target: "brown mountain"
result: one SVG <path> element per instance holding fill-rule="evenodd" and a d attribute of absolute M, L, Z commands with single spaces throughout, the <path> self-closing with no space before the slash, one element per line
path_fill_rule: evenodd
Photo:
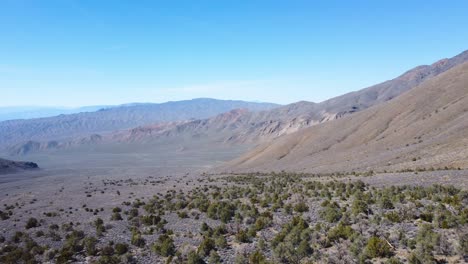
<path fill-rule="evenodd" d="M 262 145 L 226 166 L 224 170 L 246 170 L 253 171 L 290 170 L 311 172 L 365 170 L 371 169 L 390 170 L 407 168 L 452 167 L 468 167 L 468 63 L 464 63 L 426 81 L 395 99 L 349 116 L 309 128 L 278 138 L 271 143 Z"/>
<path fill-rule="evenodd" d="M 38 169 L 39 168 L 37 164 L 32 162 L 22 162 L 14 161 L 3 159 L 0 158 L 0 174 L 5 174 L 14 173 L 19 171 L 28 170 Z"/>
<path fill-rule="evenodd" d="M 242 110 L 236 110 L 208 119 L 196 120 L 180 124 L 172 130 L 168 129 L 163 133 L 159 130 L 151 137 L 172 136 L 181 133 L 188 137 L 191 133 L 197 137 L 203 136 L 218 137 L 224 134 L 224 142 L 238 143 L 256 143 L 267 142 L 277 137 L 295 132 L 307 127 L 338 119 L 390 100 L 426 81 L 458 65 L 468 61 L 468 50 L 450 59 L 443 59 L 431 65 L 419 66 L 392 80 L 388 81 L 354 92 L 349 93 L 320 103 L 315 103 L 303 101 L 265 111 L 254 112 Z M 147 128 L 144 133 L 148 133 Z"/>

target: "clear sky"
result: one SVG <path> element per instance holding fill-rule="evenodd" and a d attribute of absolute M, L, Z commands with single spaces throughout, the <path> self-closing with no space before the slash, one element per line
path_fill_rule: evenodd
<path fill-rule="evenodd" d="M 250 0 L 242 1 L 215 0 L 211 1 L 196 0 L 186 1 L 61 0 L 51 1 L 1 0 L 0 8 L 0 106 L 24 105 L 69 106 L 116 104 L 134 102 L 159 102 L 204 97 L 288 103 L 301 100 L 318 102 L 353 90 L 357 90 L 392 78 L 417 65 L 428 64 L 445 57 L 450 57 L 468 49 L 468 0 L 441 1 L 437 0 L 341 1 Z"/>

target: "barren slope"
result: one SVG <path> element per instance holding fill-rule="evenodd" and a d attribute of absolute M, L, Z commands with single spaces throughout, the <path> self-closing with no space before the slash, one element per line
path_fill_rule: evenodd
<path fill-rule="evenodd" d="M 326 122 L 331 120 L 335 120 L 378 104 L 388 101 L 413 88 L 421 83 L 434 77 L 460 64 L 468 61 L 468 50 L 450 59 L 443 59 L 431 65 L 419 66 L 394 79 L 354 92 L 350 93 L 319 103 L 315 103 L 303 101 L 265 111 L 254 112 L 242 110 L 236 110 L 208 119 L 196 120 L 179 124 L 174 129 L 167 129 L 162 134 L 160 129 L 155 133 L 151 133 L 151 137 L 177 136 L 181 133 L 188 135 L 192 134 L 196 137 L 206 136 L 210 137 L 221 134 L 225 134 L 224 142 L 254 144 L 261 142 L 267 142 L 279 136 L 293 133 L 302 129 Z M 145 134 L 149 134 L 149 127 L 143 129 Z"/>
<path fill-rule="evenodd" d="M 432 166 L 439 167 L 443 166 L 468 167 L 468 63 L 465 63 L 423 83 L 395 99 L 341 119 L 316 126 L 276 139 L 273 143 L 260 146 L 242 157 L 231 162 L 224 170 L 263 170 L 328 171 L 342 171 L 376 169 L 427 168 Z"/>

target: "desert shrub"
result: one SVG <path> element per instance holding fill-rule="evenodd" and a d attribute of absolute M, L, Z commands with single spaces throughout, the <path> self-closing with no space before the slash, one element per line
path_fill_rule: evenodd
<path fill-rule="evenodd" d="M 132 233 L 131 242 L 132 245 L 139 247 L 144 247 L 145 243 L 146 243 L 144 239 L 143 237 L 142 239 L 141 233 L 139 231 L 135 231 L 135 229 Z"/>
<path fill-rule="evenodd" d="M 455 227 L 458 225 L 456 217 L 448 210 L 443 206 L 442 205 L 437 208 L 436 213 L 434 219 L 434 223 L 439 227 L 445 229 L 447 229 Z"/>
<path fill-rule="evenodd" d="M 424 221 L 427 222 L 431 223 L 433 220 L 434 215 L 432 213 L 426 212 L 428 213 L 421 213 L 419 218 Z"/>
<path fill-rule="evenodd" d="M 464 233 L 459 234 L 459 249 L 458 247 L 459 253 L 463 256 L 468 256 L 468 232 L 464 232 Z"/>
<path fill-rule="evenodd" d="M 98 242 L 96 238 L 94 237 L 86 237 L 84 240 L 84 245 L 86 254 L 89 256 L 95 256 L 98 252 L 98 250 L 96 248 L 97 242 Z"/>
<path fill-rule="evenodd" d="M 266 264 L 268 263 L 266 258 L 261 251 L 257 250 L 250 254 L 249 259 L 249 263 L 252 264 Z"/>
<path fill-rule="evenodd" d="M 97 260 L 97 264 L 118 264 L 122 263 L 122 262 L 119 257 L 115 256 L 109 256 L 103 255 L 105 256 L 100 257 L 98 261 Z"/>
<path fill-rule="evenodd" d="M 115 246 L 115 251 L 118 255 L 122 255 L 128 252 L 128 245 L 124 243 L 117 243 Z"/>
<path fill-rule="evenodd" d="M 197 252 L 199 254 L 202 256 L 207 256 L 211 253 L 209 252 L 215 249 L 215 243 L 213 239 L 206 237 L 205 237 L 199 246 Z"/>
<path fill-rule="evenodd" d="M 148 226 L 157 225 L 162 222 L 162 218 L 158 215 L 151 214 L 149 215 L 145 215 L 141 217 L 141 221 L 143 224 Z"/>
<path fill-rule="evenodd" d="M 25 228 L 28 229 L 32 228 L 39 227 L 39 221 L 35 218 L 29 218 L 26 224 Z"/>
<path fill-rule="evenodd" d="M 227 248 L 228 244 L 227 245 L 227 241 L 225 237 L 221 235 L 218 236 L 214 239 L 216 247 L 222 249 Z"/>
<path fill-rule="evenodd" d="M 385 218 L 386 218 L 390 221 L 394 223 L 400 223 L 401 221 L 400 214 L 396 213 L 398 212 L 392 211 L 390 212 L 385 214 Z"/>
<path fill-rule="evenodd" d="M 211 234 L 212 228 L 205 222 L 203 222 L 201 226 L 201 231 L 204 232 L 210 232 Z"/>
<path fill-rule="evenodd" d="M 246 230 L 242 229 L 240 230 L 239 230 L 235 237 L 237 242 L 242 243 L 249 243 L 250 241 L 250 237 L 249 239 L 248 232 Z"/>
<path fill-rule="evenodd" d="M 256 231 L 259 231 L 265 228 L 266 227 L 271 225 L 271 220 L 270 218 L 262 217 L 258 217 L 255 222 L 254 227 Z"/>
<path fill-rule="evenodd" d="M 180 211 L 176 213 L 178 214 L 177 215 L 181 218 L 183 219 L 184 218 L 188 218 L 188 215 L 186 211 Z"/>
<path fill-rule="evenodd" d="M 361 213 L 363 213 L 367 214 L 368 210 L 369 210 L 368 205 L 365 201 L 357 198 L 353 201 L 351 208 L 351 211 L 353 215 L 357 215 Z"/>
<path fill-rule="evenodd" d="M 365 249 L 366 255 L 371 258 L 376 258 L 380 257 L 381 258 L 385 257 L 389 257 L 393 254 L 392 249 L 385 240 L 375 236 L 374 236 L 369 239 Z"/>
<path fill-rule="evenodd" d="M 190 264 L 204 264 L 203 258 L 194 251 L 190 251 L 188 254 L 187 259 L 187 263 Z"/>
<path fill-rule="evenodd" d="M 409 263 L 436 263 L 434 257 L 433 252 L 435 248 L 439 243 L 440 236 L 433 231 L 433 227 L 429 224 L 424 224 L 419 230 L 415 239 L 415 249 L 412 253 L 409 259 Z"/>
<path fill-rule="evenodd" d="M 379 201 L 379 204 L 382 209 L 394 209 L 394 206 L 390 198 L 386 195 L 385 195 L 381 197 Z"/>
<path fill-rule="evenodd" d="M 114 212 L 111 217 L 111 221 L 118 221 L 123 220 L 123 219 L 120 213 L 118 212 Z"/>
<path fill-rule="evenodd" d="M 85 235 L 83 231 L 73 230 L 71 233 L 66 236 L 66 239 L 64 245 L 65 248 L 69 248 L 71 250 L 75 253 L 82 251 L 84 246 L 83 245 L 82 241 L 85 237 Z"/>
<path fill-rule="evenodd" d="M 101 218 L 97 218 L 93 223 L 96 229 L 96 233 L 98 236 L 102 236 L 105 231 L 106 233 L 105 225 L 104 227 L 104 222 Z"/>
<path fill-rule="evenodd" d="M 52 241 L 60 241 L 62 240 L 61 236 L 57 233 L 51 230 L 50 232 L 49 230 L 48 237 L 50 237 Z"/>
<path fill-rule="evenodd" d="M 385 263 L 386 264 L 403 264 L 403 262 L 399 260 L 399 259 L 395 257 L 392 257 L 388 259 Z"/>
<path fill-rule="evenodd" d="M 340 239 L 348 240 L 354 233 L 354 231 L 351 227 L 351 226 L 341 223 L 336 226 L 336 227 L 329 230 L 328 234 L 328 238 L 329 238 L 331 242 L 337 241 Z"/>
<path fill-rule="evenodd" d="M 338 222 L 341 219 L 342 215 L 340 208 L 337 203 L 330 203 L 325 206 L 325 208 L 320 211 L 320 216 L 326 221 L 332 223 Z"/>
<path fill-rule="evenodd" d="M 63 264 L 72 262 L 74 259 L 73 255 L 74 253 L 68 248 L 63 248 L 59 251 L 58 255 L 56 259 L 56 263 L 59 264 Z"/>
<path fill-rule="evenodd" d="M 173 242 L 173 240 L 169 235 L 165 234 L 164 234 L 160 236 L 159 236 L 158 240 L 154 243 L 152 247 L 153 251 L 160 255 L 164 257 L 173 256 L 175 253 L 175 246 Z"/>
<path fill-rule="evenodd" d="M 214 250 L 212 250 L 209 257 L 208 262 L 210 264 L 220 264 L 221 262 L 221 258 L 218 253 Z"/>
<path fill-rule="evenodd" d="M 312 250 L 309 245 L 309 241 L 311 233 L 307 223 L 302 218 L 298 217 L 294 217 L 291 222 L 284 225 L 281 230 L 273 239 L 271 243 L 275 255 L 281 263 L 298 263 L 304 258 L 311 254 Z"/>
<path fill-rule="evenodd" d="M 301 213 L 306 212 L 310 209 L 309 208 L 304 201 L 302 201 L 298 203 L 294 206 L 294 211 Z"/>
<path fill-rule="evenodd" d="M 133 208 L 129 210 L 128 213 L 129 218 L 134 218 L 138 216 L 139 214 L 139 212 L 137 208 Z"/>
<path fill-rule="evenodd" d="M 6 220 L 10 218 L 10 217 L 9 213 L 5 212 L 0 210 L 0 219 L 2 220 Z"/>
<path fill-rule="evenodd" d="M 106 256 L 110 256 L 114 255 L 115 252 L 113 247 L 110 245 L 108 245 L 104 247 L 101 250 L 101 255 Z"/>

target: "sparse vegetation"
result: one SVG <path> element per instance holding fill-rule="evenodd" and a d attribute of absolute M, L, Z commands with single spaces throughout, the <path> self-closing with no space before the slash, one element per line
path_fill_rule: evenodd
<path fill-rule="evenodd" d="M 376 188 L 359 181 L 348 182 L 335 180 L 303 174 L 274 173 L 205 177 L 199 183 L 184 191 L 171 190 L 146 198 L 133 197 L 121 203 L 120 207 L 102 210 L 80 205 L 83 213 L 108 212 L 102 217 L 96 217 L 84 224 L 92 229 L 88 235 L 79 229 L 80 224 L 71 222 L 54 222 L 58 219 L 53 213 L 44 213 L 45 220 L 31 217 L 26 223 L 26 232 L 18 232 L 9 237 L 0 238 L 0 243 L 8 246 L 0 251 L 1 258 L 6 264 L 16 254 L 24 254 L 25 259 L 49 259 L 61 264 L 91 256 L 97 263 L 121 263 L 133 258 L 131 252 L 155 252 L 151 256 L 176 263 L 222 263 L 227 261 L 242 263 L 303 263 L 316 261 L 326 263 L 380 261 L 384 263 L 429 263 L 446 259 L 462 259 L 468 252 L 468 232 L 465 227 L 468 222 L 467 192 L 450 186 L 435 185 L 427 187 L 413 186 L 395 186 Z M 47 251 L 38 245 L 31 237 L 57 242 L 63 246 Z M 109 239 L 113 233 L 112 229 L 114 224 L 127 227 L 120 233 L 127 239 L 114 241 Z M 236 255 L 232 247 L 237 244 L 249 244 L 249 251 Z M 8 205 L 7 213 L 14 214 L 14 208 Z M 185 228 L 177 226 L 177 221 L 184 221 Z M 191 245 L 192 251 L 187 251 L 183 246 Z M 136 185 L 135 181 L 128 181 L 131 186 Z M 107 225 L 103 219 L 111 219 Z"/>

